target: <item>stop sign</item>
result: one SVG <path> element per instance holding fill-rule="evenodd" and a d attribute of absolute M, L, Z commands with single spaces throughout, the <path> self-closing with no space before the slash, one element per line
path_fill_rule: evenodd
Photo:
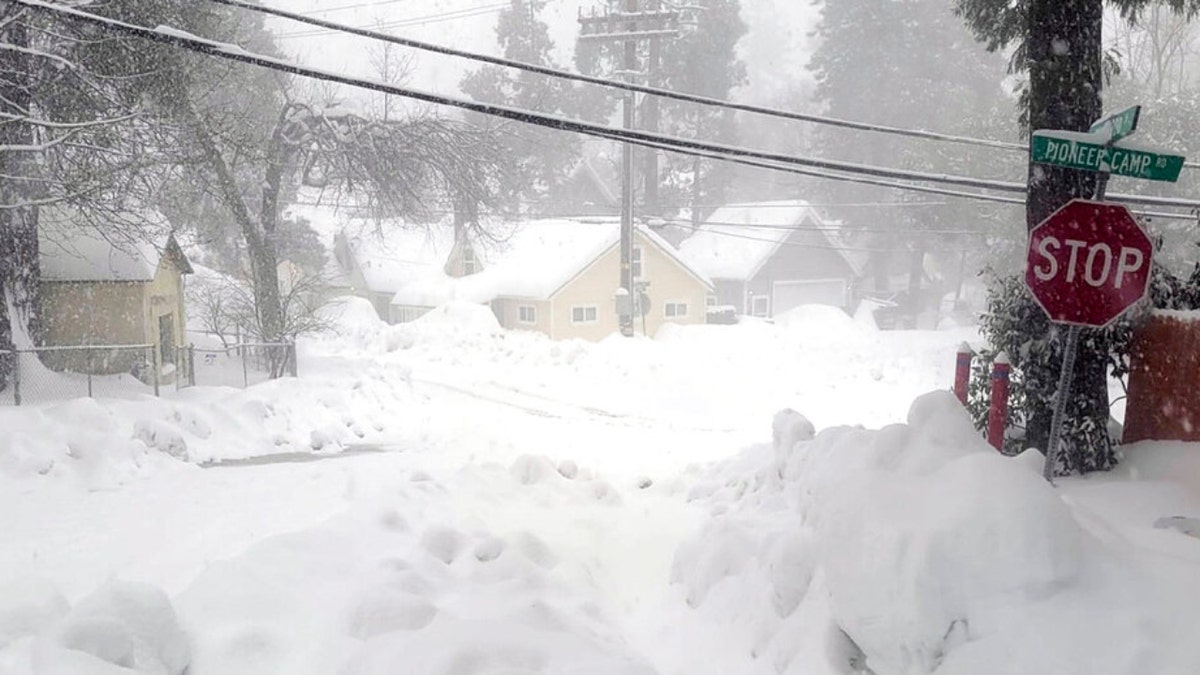
<path fill-rule="evenodd" d="M 1152 242 L 1125 207 L 1117 204 L 1075 199 L 1059 209 L 1030 232 L 1025 279 L 1036 300 L 1054 322 L 1096 327 L 1106 326 L 1145 296 L 1150 278 Z"/>

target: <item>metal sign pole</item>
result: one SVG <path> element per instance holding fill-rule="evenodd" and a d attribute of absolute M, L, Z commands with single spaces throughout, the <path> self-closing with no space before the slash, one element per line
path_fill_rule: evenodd
<path fill-rule="evenodd" d="M 1082 326 L 1073 323 L 1068 330 L 1051 426 L 1043 473 L 1044 478 L 1054 485 L 1054 475 L 1058 460 L 1061 431 L 1067 403 L 1070 397 L 1073 372 Z M 1110 174 L 1105 171 L 1099 174 L 1094 197 L 1096 201 L 1103 201 L 1105 196 Z"/>
<path fill-rule="evenodd" d="M 1050 432 L 1043 473 L 1044 478 L 1053 485 L 1054 475 L 1058 458 L 1062 425 L 1066 410 L 1066 405 L 1071 393 L 1071 384 L 1079 337 L 1081 332 L 1081 325 L 1071 325 L 1068 331 Z"/>

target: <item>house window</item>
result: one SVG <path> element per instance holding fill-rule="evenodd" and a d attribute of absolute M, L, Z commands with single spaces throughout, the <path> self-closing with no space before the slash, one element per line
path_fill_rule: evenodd
<path fill-rule="evenodd" d="M 596 323 L 598 314 L 597 306 L 576 306 L 572 308 L 572 324 L 581 324 Z"/>
<path fill-rule="evenodd" d="M 518 308 L 518 322 L 526 324 L 533 324 L 537 322 L 536 313 L 536 307 L 531 305 L 520 305 Z"/>
<path fill-rule="evenodd" d="M 643 278 L 643 249 L 640 247 L 633 247 L 631 253 L 631 260 L 630 258 L 632 277 L 635 279 L 639 279 Z"/>
<path fill-rule="evenodd" d="M 664 310 L 666 318 L 675 318 L 686 317 L 688 312 L 688 307 L 686 303 L 680 302 L 667 302 L 664 306 Z"/>
<path fill-rule="evenodd" d="M 477 263 L 475 254 L 472 248 L 468 246 L 463 249 L 462 257 L 463 265 L 463 275 L 471 275 L 477 272 Z"/>
<path fill-rule="evenodd" d="M 752 296 L 752 315 L 758 317 L 767 317 L 769 310 L 769 297 L 765 295 Z"/>

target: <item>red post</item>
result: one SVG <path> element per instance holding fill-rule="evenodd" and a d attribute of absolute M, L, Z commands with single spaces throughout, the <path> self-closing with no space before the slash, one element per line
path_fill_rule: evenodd
<path fill-rule="evenodd" d="M 1008 404 L 1010 372 L 1009 358 L 1005 352 L 1000 352 L 995 359 L 991 376 L 992 388 L 989 415 L 987 440 L 989 444 L 998 450 L 1002 450 L 1003 446 Z"/>
<path fill-rule="evenodd" d="M 954 391 L 957 397 L 964 406 L 967 404 L 969 380 L 971 364 L 973 353 L 969 345 L 964 341 L 959 347 L 957 352 L 955 378 L 954 383 Z"/>

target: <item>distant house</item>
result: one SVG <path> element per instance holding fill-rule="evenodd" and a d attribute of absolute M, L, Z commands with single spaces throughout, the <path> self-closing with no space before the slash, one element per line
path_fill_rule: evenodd
<path fill-rule="evenodd" d="M 90 229 L 82 229 L 66 211 L 44 208 L 40 215 L 39 259 L 41 276 L 41 315 L 46 346 L 154 344 L 158 360 L 167 365 L 175 362 L 175 350 L 185 336 L 184 276 L 193 272 L 190 264 L 172 235 L 149 239 L 117 237 L 107 238 Z M 128 372 L 134 364 L 148 358 L 144 353 L 116 350 L 98 361 L 94 354 L 62 352 L 48 354 L 43 360 L 52 368 L 98 373 Z"/>
<path fill-rule="evenodd" d="M 732 306 L 740 314 L 764 317 L 774 316 L 803 304 L 822 304 L 845 308 L 849 306 L 855 284 L 862 274 L 862 263 L 832 236 L 833 227 L 825 223 L 806 202 L 793 200 L 729 205 L 716 210 L 696 233 L 679 244 L 680 257 L 712 279 L 716 289 L 712 304 Z"/>
<path fill-rule="evenodd" d="M 419 297 L 410 304 L 393 304 L 397 291 L 421 281 L 442 276 L 453 278 L 474 274 L 482 269 L 482 262 L 476 254 L 476 247 L 463 237 L 455 237 L 454 230 L 448 227 L 410 228 L 395 226 L 369 227 L 360 222 L 358 227 L 345 228 L 334 237 L 334 256 L 346 284 L 351 292 L 370 301 L 381 319 L 393 323 L 411 321 L 436 306 L 424 304 Z"/>
<path fill-rule="evenodd" d="M 567 219 L 547 219 L 523 223 L 500 244 L 483 250 L 483 268 L 473 275 L 457 277 L 446 274 L 423 275 L 401 286 L 393 298 L 393 316 L 399 308 L 432 307 L 453 300 L 489 303 L 502 326 L 513 329 L 539 331 L 555 339 L 576 338 L 598 340 L 619 331 L 615 300 L 619 279 L 619 225 L 613 221 L 591 222 Z M 662 237 L 641 227 L 635 231 L 632 264 L 636 285 L 643 288 L 634 330 L 652 335 L 665 323 L 703 323 L 705 301 L 714 288 L 706 276 L 683 259 Z"/>

